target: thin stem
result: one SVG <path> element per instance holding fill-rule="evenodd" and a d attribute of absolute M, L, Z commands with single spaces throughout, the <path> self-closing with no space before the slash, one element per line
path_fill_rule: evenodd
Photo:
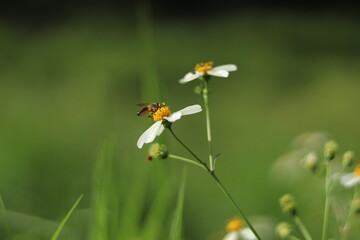
<path fill-rule="evenodd" d="M 215 172 L 209 172 L 213 179 L 217 184 L 221 190 L 222 190 L 225 195 L 230 201 L 234 207 L 242 217 L 245 221 L 253 233 L 257 238 L 257 239 L 261 240 L 260 236 L 258 234 L 246 216 L 237 204 L 231 195 L 224 186 L 215 174 Z"/>
<path fill-rule="evenodd" d="M 305 239 L 306 240 L 312 240 L 312 239 L 307 229 L 300 218 L 301 217 L 296 216 L 295 215 L 294 220 L 296 224 L 299 228 Z"/>
<path fill-rule="evenodd" d="M 209 158 L 210 170 L 213 171 L 214 171 L 214 166 L 212 152 L 211 140 L 212 142 L 211 133 L 210 112 L 209 107 L 209 97 L 208 92 L 209 94 L 208 83 L 208 79 L 204 79 L 204 88 L 202 96 L 203 96 L 205 108 L 206 120 L 207 136 L 208 144 Z"/>
<path fill-rule="evenodd" d="M 183 161 L 188 163 L 193 164 L 206 170 L 208 170 L 204 167 L 205 166 L 196 161 L 186 158 L 171 154 L 169 154 L 168 157 L 178 160 Z"/>
<path fill-rule="evenodd" d="M 204 167 L 207 171 L 211 172 L 209 168 L 206 164 L 205 162 L 204 162 L 191 151 L 192 150 L 188 148 L 175 134 L 171 128 L 171 127 L 166 128 L 169 129 L 169 130 L 175 139 L 190 153 L 200 164 L 204 166 Z"/>
<path fill-rule="evenodd" d="M 212 178 L 217 184 L 218 187 L 222 190 L 224 194 L 230 201 L 234 207 L 237 211 L 242 217 L 258 240 L 262 240 L 258 234 L 246 216 L 235 201 L 231 195 L 224 186 L 219 179 L 215 174 L 215 172 L 211 171 L 208 167 L 205 162 L 204 162 L 199 158 L 182 142 L 175 134 L 171 128 L 172 127 L 168 127 L 169 130 L 175 139 L 192 155 L 200 164 L 204 166 L 205 170 L 209 173 Z"/>
<path fill-rule="evenodd" d="M 290 240 L 300 240 L 300 239 L 292 235 L 291 235 L 287 238 Z"/>
<path fill-rule="evenodd" d="M 330 201 L 330 184 L 331 170 L 331 166 L 330 161 L 327 161 L 326 164 L 326 170 L 325 189 L 325 203 L 324 212 L 323 223 L 322 240 L 327 240 L 327 236 L 329 220 Z"/>
<path fill-rule="evenodd" d="M 355 211 L 354 206 L 355 208 L 355 202 L 358 196 L 359 187 L 357 186 L 356 185 L 354 192 L 353 199 L 350 206 L 349 212 L 346 219 L 343 229 L 344 235 L 344 239 L 347 239 L 347 234 L 351 226 L 352 219 L 352 215 L 353 215 Z"/>

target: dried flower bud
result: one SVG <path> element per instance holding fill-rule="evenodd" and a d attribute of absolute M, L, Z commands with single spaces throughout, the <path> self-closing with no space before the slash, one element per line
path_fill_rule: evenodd
<path fill-rule="evenodd" d="M 293 196 L 289 194 L 284 194 L 279 200 L 280 206 L 283 212 L 288 214 L 292 216 L 296 216 L 297 214 L 297 210 L 295 200 Z"/>
<path fill-rule="evenodd" d="M 279 237 L 281 239 L 286 239 L 291 236 L 292 232 L 292 228 L 291 228 L 290 224 L 289 224 L 285 222 L 280 222 L 276 227 L 276 233 Z"/>
<path fill-rule="evenodd" d="M 355 160 L 355 156 L 353 151 L 348 151 L 343 154 L 342 163 L 343 167 L 347 167 L 351 166 L 354 162 Z"/>
<path fill-rule="evenodd" d="M 324 150 L 324 156 L 326 160 L 330 160 L 329 161 L 334 159 L 337 152 L 338 146 L 336 142 L 334 141 L 329 141 L 325 143 Z"/>

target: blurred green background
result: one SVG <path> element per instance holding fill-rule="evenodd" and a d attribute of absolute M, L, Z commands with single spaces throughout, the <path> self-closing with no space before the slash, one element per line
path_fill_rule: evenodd
<path fill-rule="evenodd" d="M 175 16 L 150 14 L 149 6 L 138 4 L 124 15 L 104 9 L 81 11 L 45 24 L 30 23 L 23 19 L 1 18 L 0 30 L 0 192 L 9 215 L 16 220 L 12 229 L 17 239 L 49 239 L 44 231 L 18 225 L 24 217 L 43 219 L 51 225 L 62 219 L 78 197 L 84 194 L 77 213 L 69 224 L 71 239 L 167 239 L 170 225 L 163 219 L 169 219 L 173 213 L 182 170 L 186 165 L 172 160 L 146 162 L 147 145 L 140 151 L 136 146 L 137 139 L 152 123 L 145 117 L 136 117 L 137 103 L 165 101 L 173 111 L 195 103 L 202 104 L 202 99 L 193 92 L 196 82 L 179 85 L 178 80 L 199 62 L 214 61 L 216 65 L 232 63 L 239 67 L 226 79 L 211 79 L 211 106 L 214 152 L 222 152 L 217 164 L 217 173 L 249 217 L 268 216 L 272 223 L 287 219 L 278 207 L 278 197 L 287 192 L 294 194 L 301 206 L 304 220 L 316 239 L 320 238 L 324 195 L 321 181 L 297 166 L 294 171 L 305 172 L 300 178 L 294 179 L 291 174 L 273 173 L 273 165 L 282 154 L 291 150 L 293 138 L 305 132 L 323 131 L 339 142 L 340 151 L 351 150 L 360 153 L 360 115 L 358 108 L 360 101 L 360 25 L 357 16 L 340 14 L 335 11 L 316 11 L 304 14 L 300 11 L 251 10 L 226 9 L 218 13 L 214 11 L 189 18 L 180 14 Z M 219 239 L 224 229 L 226 221 L 236 215 L 231 205 L 207 174 L 196 168 L 188 166 L 184 210 L 183 239 Z M 207 156 L 205 117 L 203 113 L 184 118 L 172 128 L 204 160 Z M 156 197 L 163 199 L 163 213 L 158 209 L 149 226 L 160 231 L 152 238 L 137 234 L 145 229 L 146 217 L 153 210 Z M 171 153 L 191 157 L 166 132 L 159 140 L 167 144 Z M 103 205 L 112 216 L 104 215 L 109 222 L 97 223 L 96 211 L 99 202 L 107 202 Z M 91 231 L 96 226 L 112 226 L 113 231 L 97 238 Z M 120 238 L 114 229 L 127 229 L 132 227 L 136 229 L 125 238 Z M 7 235 L 1 229 L 2 240 Z"/>

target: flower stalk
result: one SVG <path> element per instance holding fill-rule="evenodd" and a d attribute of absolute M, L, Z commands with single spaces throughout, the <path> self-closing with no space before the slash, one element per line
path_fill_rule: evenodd
<path fill-rule="evenodd" d="M 207 166 L 207 164 L 194 154 L 194 152 L 181 141 L 172 130 L 171 126 L 168 126 L 167 128 L 175 139 L 196 159 L 198 163 L 202 165 L 204 169 L 208 172 L 217 185 L 232 204 L 236 210 L 242 217 L 258 240 L 262 240 L 246 216 L 235 201 L 231 195 L 216 175 L 214 171 L 210 171 L 212 170 Z"/>
<path fill-rule="evenodd" d="M 168 157 L 174 159 L 182 161 L 188 163 L 192 164 L 201 168 L 205 170 L 207 169 L 200 163 L 196 161 L 186 158 L 171 154 L 169 154 Z"/>
<path fill-rule="evenodd" d="M 312 240 L 312 239 L 307 229 L 303 223 L 300 217 L 298 216 L 294 216 L 294 221 L 295 223 L 298 227 L 306 240 Z"/>
<path fill-rule="evenodd" d="M 211 131 L 210 115 L 209 104 L 209 93 L 208 82 L 210 78 L 209 76 L 205 76 L 204 79 L 204 89 L 202 94 L 204 101 L 205 108 L 206 122 L 207 133 L 208 147 L 209 161 L 210 167 L 210 169 L 213 173 L 214 169 L 214 164 L 212 152 L 212 145 L 211 140 L 212 142 Z"/>
<path fill-rule="evenodd" d="M 325 186 L 325 203 L 323 220 L 322 239 L 323 240 L 327 240 L 327 236 L 329 220 L 330 202 L 330 194 L 331 188 L 330 184 L 331 176 L 331 163 L 332 162 L 328 161 L 326 163 L 326 167 Z"/>
<path fill-rule="evenodd" d="M 343 235 L 343 239 L 347 239 L 347 234 L 351 226 L 352 221 L 352 217 L 353 215 L 356 211 L 356 202 L 358 198 L 360 189 L 359 190 L 359 185 L 358 185 L 355 187 L 353 199 L 351 203 L 349 211 L 347 217 L 345 221 L 345 223 L 342 229 Z"/>

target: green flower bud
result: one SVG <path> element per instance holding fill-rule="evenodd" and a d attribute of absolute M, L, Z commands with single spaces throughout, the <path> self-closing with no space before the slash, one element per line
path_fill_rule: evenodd
<path fill-rule="evenodd" d="M 354 163 L 355 159 L 354 152 L 352 151 L 348 151 L 343 154 L 342 163 L 343 167 L 348 167 L 352 165 Z"/>
<path fill-rule="evenodd" d="M 325 143 L 324 150 L 324 156 L 326 160 L 330 160 L 329 161 L 334 159 L 338 149 L 338 146 L 336 142 L 334 141 L 329 141 Z"/>
<path fill-rule="evenodd" d="M 291 236 L 292 232 L 292 228 L 291 228 L 290 224 L 289 224 L 285 222 L 279 222 L 281 223 L 277 224 L 276 229 L 276 233 L 279 237 L 281 239 L 286 239 Z"/>
<path fill-rule="evenodd" d="M 201 85 L 197 85 L 194 89 L 194 92 L 199 95 L 202 95 L 203 94 L 204 86 L 202 83 Z"/>
<path fill-rule="evenodd" d="M 169 153 L 168 152 L 166 145 L 157 143 L 152 143 L 149 149 L 148 155 L 147 157 L 148 161 L 152 161 L 154 159 L 165 159 L 167 158 Z"/>
<path fill-rule="evenodd" d="M 290 194 L 284 194 L 279 200 L 280 206 L 283 212 L 288 214 L 291 216 L 296 216 L 297 214 L 297 210 L 295 201 L 294 197 Z"/>

